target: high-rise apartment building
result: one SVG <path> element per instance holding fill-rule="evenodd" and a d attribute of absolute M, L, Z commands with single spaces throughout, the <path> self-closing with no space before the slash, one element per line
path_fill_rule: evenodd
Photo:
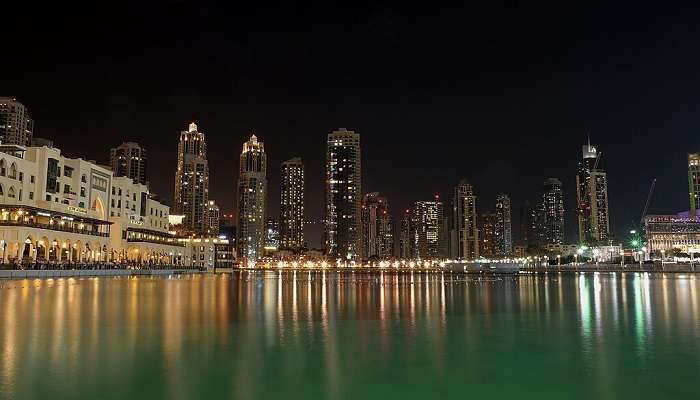
<path fill-rule="evenodd" d="M 240 159 L 238 194 L 238 240 L 239 254 L 247 263 L 252 264 L 260 257 L 267 238 L 266 229 L 266 199 L 267 189 L 266 166 L 266 155 L 263 142 L 259 142 L 256 136 L 252 135 L 249 141 L 244 143 Z"/>
<path fill-rule="evenodd" d="M 416 201 L 413 208 L 412 230 L 414 231 L 414 240 L 412 250 L 412 257 L 420 260 L 448 258 L 447 245 L 447 229 L 443 203 L 442 204 L 437 195 L 434 201 Z"/>
<path fill-rule="evenodd" d="M 365 194 L 362 204 L 362 258 L 367 259 L 371 258 L 388 259 L 394 257 L 394 225 L 387 199 L 381 196 L 376 192 Z"/>
<path fill-rule="evenodd" d="M 119 146 L 110 150 L 110 160 L 111 168 L 115 176 L 125 176 L 130 178 L 136 182 L 146 185 L 147 183 L 146 167 L 147 161 L 146 150 L 141 147 L 138 143 L 130 142 L 125 142 Z"/>
<path fill-rule="evenodd" d="M 0 144 L 13 144 L 23 146 L 30 146 L 32 141 L 34 126 L 34 121 L 30 117 L 28 109 L 21 103 L 14 98 L 4 97 L 0 97 Z"/>
<path fill-rule="evenodd" d="M 413 249 L 415 248 L 415 233 L 413 213 L 411 209 L 407 209 L 402 217 L 399 238 L 399 257 L 402 259 L 410 259 L 414 257 Z"/>
<path fill-rule="evenodd" d="M 281 182 L 280 205 L 280 245 L 282 249 L 298 250 L 304 247 L 304 167 L 301 158 L 296 157 L 286 161 L 281 164 Z"/>
<path fill-rule="evenodd" d="M 199 131 L 197 125 L 192 121 L 187 131 L 181 131 L 178 149 L 177 169 L 175 179 L 174 209 L 172 213 L 184 215 L 183 228 L 187 231 L 198 233 L 206 233 L 206 213 L 208 201 L 209 171 L 206 151 L 205 134 Z"/>
<path fill-rule="evenodd" d="M 698 216 L 700 208 L 700 153 L 690 153 L 688 156 L 688 173 L 689 195 L 690 202 L 689 215 L 692 218 Z"/>
<path fill-rule="evenodd" d="M 474 259 L 479 257 L 479 235 L 477 227 L 477 221 L 476 198 L 473 187 L 463 178 L 454 189 L 452 203 L 452 212 L 451 257 L 462 259 Z"/>
<path fill-rule="evenodd" d="M 512 230 L 511 199 L 507 194 L 498 194 L 496 201 L 496 210 L 495 239 L 495 252 L 497 256 L 507 256 L 512 255 L 513 251 Z"/>
<path fill-rule="evenodd" d="M 542 205 L 544 220 L 544 234 L 545 244 L 564 244 L 564 209 L 562 185 L 561 181 L 556 178 L 547 178 L 544 183 L 544 188 Z"/>
<path fill-rule="evenodd" d="M 207 234 L 212 235 L 218 235 L 220 230 L 220 209 L 214 200 L 209 200 L 207 205 L 207 209 L 206 218 L 207 219 L 206 226 L 206 230 Z"/>
<path fill-rule="evenodd" d="M 590 145 L 590 141 L 582 147 L 582 159 L 579 163 L 578 172 L 576 177 L 577 191 L 577 209 L 579 241 L 593 245 L 608 244 L 609 238 L 609 223 L 607 177 L 606 172 L 598 168 L 600 154 L 595 147 Z"/>
<path fill-rule="evenodd" d="M 480 246 L 479 250 L 481 256 L 488 258 L 499 256 L 497 246 L 498 246 L 497 231 L 498 215 L 495 213 L 487 213 L 480 216 L 479 231 Z"/>
<path fill-rule="evenodd" d="M 329 256 L 346 259 L 355 259 L 360 256 L 361 248 L 361 159 L 360 134 L 341 128 L 328 134 L 327 141 L 326 164 L 326 181 L 325 228 L 324 237 L 326 251 Z"/>

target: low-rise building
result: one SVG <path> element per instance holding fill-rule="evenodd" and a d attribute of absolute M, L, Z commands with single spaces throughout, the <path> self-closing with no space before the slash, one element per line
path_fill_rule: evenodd
<path fill-rule="evenodd" d="M 192 265 L 204 269 L 211 269 L 215 268 L 228 269 L 233 268 L 236 258 L 236 253 L 234 241 L 226 238 L 216 237 L 202 237 L 200 238 L 189 238 L 182 241 L 188 245 L 192 256 Z"/>
<path fill-rule="evenodd" d="M 164 264 L 188 265 L 190 261 L 187 249 L 168 233 L 168 218 L 169 208 L 148 192 L 148 188 L 125 177 L 115 178 L 111 170 L 90 161 L 65 157 L 58 148 L 44 146 L 27 148 L 15 145 L 1 145 L 0 150 L 0 251 L 3 263 L 70 263 L 117 262 L 143 265 Z"/>
<path fill-rule="evenodd" d="M 695 253 L 700 252 L 700 215 L 696 216 L 692 216 L 687 213 L 681 213 L 674 215 L 648 215 L 645 219 L 645 225 L 646 241 L 649 253 L 654 253 L 669 252 L 676 249 L 686 253 Z"/>

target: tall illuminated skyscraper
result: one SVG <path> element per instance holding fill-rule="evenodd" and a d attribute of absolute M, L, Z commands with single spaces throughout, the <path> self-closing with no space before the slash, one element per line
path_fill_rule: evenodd
<path fill-rule="evenodd" d="M 690 203 L 689 214 L 692 218 L 698 216 L 700 208 L 700 153 L 690 153 L 688 156 L 688 173 L 689 195 Z"/>
<path fill-rule="evenodd" d="M 437 195 L 434 201 L 416 201 L 413 208 L 413 228 L 415 231 L 415 239 L 412 257 L 419 260 L 439 259 L 448 257 L 447 246 L 446 223 L 444 216 L 444 206 Z"/>
<path fill-rule="evenodd" d="M 454 189 L 452 203 L 452 247 L 451 256 L 455 258 L 464 259 L 473 259 L 479 257 L 479 235 L 477 227 L 477 221 L 476 198 L 473 187 L 463 178 Z"/>
<path fill-rule="evenodd" d="M 362 259 L 368 259 L 374 257 L 381 259 L 388 259 L 394 257 L 394 225 L 387 199 L 381 196 L 376 192 L 365 194 L 362 204 Z"/>
<path fill-rule="evenodd" d="M 496 213 L 488 213 L 480 215 L 479 232 L 480 246 L 479 251 L 481 256 L 488 258 L 499 256 L 497 232 L 498 216 Z"/>
<path fill-rule="evenodd" d="M 20 102 L 13 98 L 5 97 L 0 97 L 0 144 L 13 144 L 23 146 L 30 146 L 32 141 L 34 128 L 34 121 L 30 117 L 28 109 Z"/>
<path fill-rule="evenodd" d="M 325 227 L 324 238 L 326 253 L 331 257 L 347 259 L 355 259 L 360 256 L 361 248 L 361 161 L 360 134 L 341 128 L 328 134 L 327 141 L 326 166 L 326 182 Z"/>
<path fill-rule="evenodd" d="M 172 214 L 184 214 L 183 228 L 188 231 L 198 233 L 206 233 L 206 217 L 208 198 L 209 175 L 208 162 L 206 156 L 206 146 L 204 133 L 198 131 L 197 125 L 192 121 L 187 131 L 182 131 L 180 135 L 175 183 L 174 205 Z"/>
<path fill-rule="evenodd" d="M 556 178 L 547 178 L 544 183 L 544 189 L 542 205 L 544 220 L 544 236 L 545 244 L 564 244 L 564 207 L 562 185 L 561 181 Z"/>
<path fill-rule="evenodd" d="M 403 259 L 409 259 L 414 258 L 414 252 L 416 240 L 415 239 L 415 225 L 412 209 L 406 209 L 402 217 L 399 238 L 399 257 Z"/>
<path fill-rule="evenodd" d="M 304 247 L 304 167 L 301 158 L 296 157 L 286 161 L 281 164 L 281 185 L 280 208 L 280 245 L 282 249 L 298 250 Z"/>
<path fill-rule="evenodd" d="M 608 244 L 609 236 L 609 222 L 607 176 L 606 172 L 598 168 L 600 154 L 595 147 L 590 145 L 590 141 L 582 147 L 582 159 L 579 163 L 578 172 L 576 177 L 577 191 L 577 209 L 579 240 L 582 243 L 587 243 L 591 245 Z"/>
<path fill-rule="evenodd" d="M 511 199 L 507 194 L 498 194 L 496 202 L 496 210 L 495 239 L 495 252 L 497 256 L 507 256 L 512 255 L 513 251 L 512 230 Z"/>
<path fill-rule="evenodd" d="M 266 167 L 266 156 L 263 143 L 258 141 L 256 136 L 252 135 L 249 141 L 244 143 L 240 159 L 238 193 L 238 228 L 237 232 L 239 253 L 246 263 L 254 264 L 257 259 L 262 256 L 266 240 L 266 198 L 267 190 Z"/>

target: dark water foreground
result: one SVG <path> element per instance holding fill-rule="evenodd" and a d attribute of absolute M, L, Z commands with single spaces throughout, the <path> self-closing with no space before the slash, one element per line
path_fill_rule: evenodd
<path fill-rule="evenodd" d="M 469 398 L 482 399 L 633 399 L 700 398 L 700 277 L 680 274 L 556 274 L 484 279 L 445 274 L 384 274 L 242 272 L 233 275 L 165 277 L 99 278 L 0 281 L 0 399 L 70 399 L 302 398 L 395 399 Z"/>

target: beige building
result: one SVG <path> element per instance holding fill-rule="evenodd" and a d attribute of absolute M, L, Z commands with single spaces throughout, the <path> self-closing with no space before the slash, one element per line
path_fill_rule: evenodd
<path fill-rule="evenodd" d="M 59 262 L 64 263 L 87 262 L 127 262 L 144 265 L 153 264 L 177 264 L 186 265 L 190 262 L 186 246 L 180 244 L 168 232 L 168 220 L 169 208 L 148 192 L 148 188 L 125 177 L 114 178 L 111 170 L 79 158 L 75 159 L 64 157 L 59 149 L 50 147 L 24 147 L 4 144 L 0 149 L 0 251 L 3 263 Z"/>
<path fill-rule="evenodd" d="M 189 238 L 184 240 L 188 247 L 192 256 L 192 265 L 204 269 L 210 269 L 217 268 L 226 269 L 233 268 L 236 257 L 236 252 L 234 242 L 228 239 L 215 237 L 203 237 L 199 238 Z"/>

